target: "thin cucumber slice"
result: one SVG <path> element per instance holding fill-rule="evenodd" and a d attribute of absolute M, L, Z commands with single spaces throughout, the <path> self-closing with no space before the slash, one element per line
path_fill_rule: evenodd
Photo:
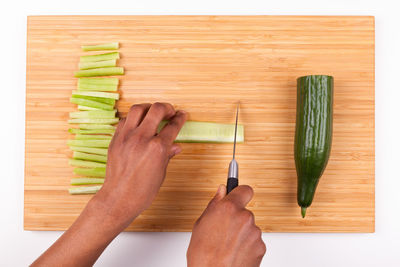
<path fill-rule="evenodd" d="M 114 85 L 106 84 L 102 85 L 94 84 L 79 84 L 78 82 L 78 91 L 117 91 L 118 87 L 118 85 Z"/>
<path fill-rule="evenodd" d="M 87 167 L 89 168 L 104 167 L 105 169 L 106 165 L 107 164 L 98 162 L 82 160 L 75 159 L 71 159 L 70 158 L 69 163 L 71 166 L 80 167 Z"/>
<path fill-rule="evenodd" d="M 112 110 L 114 109 L 114 105 L 112 105 L 95 101 L 81 98 L 70 97 L 70 102 L 78 105 L 82 105 L 93 108 L 104 110 Z"/>
<path fill-rule="evenodd" d="M 73 95 L 72 98 L 76 98 L 85 99 L 98 102 L 103 103 L 114 106 L 115 104 L 115 99 L 106 98 L 100 97 L 89 96 L 83 95 Z"/>
<path fill-rule="evenodd" d="M 74 170 L 74 174 L 79 175 L 91 177 L 98 177 L 105 178 L 106 172 L 106 168 L 102 167 L 98 167 L 96 168 L 75 168 Z"/>
<path fill-rule="evenodd" d="M 108 153 L 108 149 L 106 148 L 100 148 L 86 147 L 74 146 L 70 146 L 70 149 L 73 151 L 75 151 L 89 153 L 101 155 L 107 155 Z"/>
<path fill-rule="evenodd" d="M 73 140 L 71 139 L 67 141 L 67 144 L 70 146 L 90 147 L 97 148 L 108 148 L 109 145 L 111 140 L 100 140 L 102 139 L 94 140 Z"/>
<path fill-rule="evenodd" d="M 75 123 L 79 123 L 79 124 L 83 123 L 87 124 L 91 123 L 98 124 L 113 124 L 118 123 L 119 119 L 120 118 L 109 118 L 111 119 L 105 118 L 80 118 L 78 119 L 72 119 L 68 120 L 68 123 L 74 124 Z"/>
<path fill-rule="evenodd" d="M 80 62 L 78 66 L 80 70 L 84 70 L 97 68 L 110 67 L 115 67 L 117 62 L 116 59 L 112 59 L 114 60 L 110 60 L 91 62 Z"/>
<path fill-rule="evenodd" d="M 99 111 L 84 111 L 74 112 L 70 112 L 69 117 L 72 118 L 115 118 L 116 111 L 115 109 L 111 111 L 97 110 Z"/>
<path fill-rule="evenodd" d="M 82 45 L 81 47 L 83 51 L 93 51 L 110 50 L 115 50 L 119 49 L 119 43 L 117 42 L 110 42 L 112 43 L 107 43 L 95 45 Z"/>
<path fill-rule="evenodd" d="M 115 130 L 113 129 L 82 129 L 70 128 L 68 131 L 73 134 L 79 134 L 90 135 L 103 134 L 114 134 Z"/>
<path fill-rule="evenodd" d="M 102 185 L 95 185 L 97 186 L 93 186 L 77 187 L 69 188 L 69 192 L 71 195 L 88 194 L 94 194 L 98 192 L 101 189 Z"/>
<path fill-rule="evenodd" d="M 187 121 L 182 128 L 179 133 L 175 141 L 175 142 L 180 143 L 233 143 L 234 139 L 235 124 L 224 124 L 208 122 L 203 122 Z M 243 125 L 238 125 L 237 130 L 237 143 L 244 143 L 244 130 Z M 159 129 L 163 128 L 167 122 L 161 122 Z"/>
<path fill-rule="evenodd" d="M 78 159 L 83 160 L 93 161 L 105 163 L 107 162 L 107 156 L 99 155 L 97 155 L 86 153 L 74 151 L 73 156 L 74 159 Z"/>
<path fill-rule="evenodd" d="M 87 77 L 104 76 L 123 75 L 124 73 L 124 68 L 122 67 L 107 67 L 103 68 L 99 68 L 83 70 L 76 71 L 74 74 L 75 77 Z"/>
<path fill-rule="evenodd" d="M 103 184 L 105 179 L 103 178 L 72 178 L 70 183 L 72 184 L 70 185 L 79 185 L 96 184 Z"/>
<path fill-rule="evenodd" d="M 83 111 L 98 110 L 102 110 L 102 109 L 90 107 L 86 106 L 78 105 L 78 110 Z"/>
<path fill-rule="evenodd" d="M 78 81 L 78 88 L 79 86 L 80 85 L 114 85 L 118 86 L 119 82 L 119 79 L 114 77 L 103 77 L 101 78 L 79 78 Z"/>
<path fill-rule="evenodd" d="M 76 140 L 100 140 L 98 139 L 107 140 L 111 140 L 112 138 L 113 137 L 109 135 L 93 134 L 76 134 L 75 137 Z"/>
<path fill-rule="evenodd" d="M 118 100 L 119 98 L 119 94 L 117 93 L 100 92 L 84 91 L 72 91 L 72 95 L 75 96 L 88 96 L 102 98 L 108 98 Z"/>
<path fill-rule="evenodd" d="M 111 52 L 109 53 L 105 53 L 101 54 L 91 55 L 81 56 L 80 58 L 80 62 L 89 62 L 102 61 L 107 60 L 120 59 L 120 57 L 119 52 Z"/>
<path fill-rule="evenodd" d="M 80 124 L 79 127 L 81 129 L 108 129 L 115 130 L 116 128 L 116 127 L 109 124 Z"/>

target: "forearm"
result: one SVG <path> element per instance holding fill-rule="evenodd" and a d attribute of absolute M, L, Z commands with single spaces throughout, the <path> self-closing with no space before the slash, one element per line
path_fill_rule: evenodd
<path fill-rule="evenodd" d="M 82 213 L 70 228 L 43 254 L 31 265 L 34 266 L 90 266 L 94 264 L 97 259 L 108 245 L 119 233 L 125 229 L 137 214 L 132 214 L 125 216 L 120 211 L 115 208 L 116 206 L 113 200 L 106 196 L 106 192 L 100 191 L 87 205 Z"/>

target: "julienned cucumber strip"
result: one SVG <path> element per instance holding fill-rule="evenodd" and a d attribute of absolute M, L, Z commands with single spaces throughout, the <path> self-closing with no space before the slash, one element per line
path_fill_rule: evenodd
<path fill-rule="evenodd" d="M 117 127 L 107 124 L 80 124 L 79 127 L 81 129 L 110 129 L 115 130 L 116 128 Z"/>
<path fill-rule="evenodd" d="M 115 50 L 119 49 L 119 43 L 117 42 L 113 42 L 111 43 L 107 43 L 95 45 L 82 45 L 81 47 L 83 51 L 93 51 L 110 50 Z"/>
<path fill-rule="evenodd" d="M 83 70 L 76 71 L 74 74 L 75 77 L 85 77 L 104 76 L 122 75 L 124 74 L 124 70 L 123 67 L 107 67 L 103 68 L 99 68 Z"/>
<path fill-rule="evenodd" d="M 187 121 L 182 128 L 179 133 L 175 141 L 175 142 L 190 143 L 233 143 L 234 139 L 235 124 L 224 124 L 208 122 L 203 122 Z M 237 143 L 244 143 L 244 130 L 243 125 L 238 125 L 237 130 Z M 163 128 L 167 122 L 163 121 L 160 125 L 159 129 Z"/>
<path fill-rule="evenodd" d="M 78 81 L 78 88 L 80 84 L 81 85 L 114 85 L 118 86 L 119 82 L 119 79 L 114 77 L 106 77 L 108 78 L 103 77 L 101 78 L 79 78 Z"/>
<path fill-rule="evenodd" d="M 89 153 L 101 155 L 107 155 L 108 153 L 108 149 L 106 148 L 102 148 L 84 147 L 74 146 L 70 146 L 70 149 L 73 151 L 75 151 Z"/>
<path fill-rule="evenodd" d="M 78 187 L 69 188 L 69 193 L 73 195 L 84 194 L 94 194 L 98 192 L 101 189 L 102 185 L 98 185 L 94 186 Z"/>
<path fill-rule="evenodd" d="M 120 118 L 109 118 L 111 119 L 103 118 L 79 118 L 77 119 L 72 119 L 68 120 L 68 123 L 74 124 L 75 123 L 83 123 L 87 124 L 91 123 L 98 124 L 113 124 L 118 123 L 119 119 Z"/>
<path fill-rule="evenodd" d="M 106 53 L 93 55 L 81 56 L 80 58 L 80 62 L 91 62 L 109 60 L 118 59 L 120 58 L 119 53 L 120 52 L 109 52 L 111 53 Z"/>
<path fill-rule="evenodd" d="M 90 100 L 103 103 L 110 105 L 115 105 L 115 99 L 106 98 L 100 97 L 89 96 L 83 95 L 73 95 L 72 98 L 78 98 Z"/>
<path fill-rule="evenodd" d="M 114 60 L 108 60 L 92 62 L 80 62 L 79 65 L 79 69 L 82 70 L 92 69 L 96 68 L 111 67 L 115 67 L 117 62 L 116 62 L 115 58 Z"/>
<path fill-rule="evenodd" d="M 71 97 L 70 100 L 70 102 L 78 105 L 82 105 L 90 107 L 97 108 L 103 110 L 112 110 L 114 109 L 114 105 L 112 105 L 95 101 L 87 99 Z"/>
<path fill-rule="evenodd" d="M 91 135 L 96 136 L 96 134 L 114 134 L 115 130 L 113 129 L 82 129 L 70 128 L 68 131 L 73 134 L 78 134 Z M 94 137 L 93 139 L 95 139 Z"/>
<path fill-rule="evenodd" d="M 108 98 L 118 100 L 119 98 L 119 94 L 117 93 L 100 92 L 84 91 L 73 91 L 72 94 L 74 96 L 87 96 L 103 98 Z"/>
<path fill-rule="evenodd" d="M 102 110 L 94 111 L 88 111 L 70 112 L 70 115 L 69 113 L 70 118 L 115 118 L 116 111 L 115 109 L 112 111 L 106 111 Z"/>
<path fill-rule="evenodd" d="M 76 134 L 75 137 L 76 140 L 95 140 L 93 139 L 100 140 L 98 139 L 107 140 L 111 140 L 113 136 L 109 135 L 91 134 Z"/>
<path fill-rule="evenodd" d="M 95 84 L 79 84 L 78 82 L 78 91 L 117 91 L 118 85 L 104 84 L 105 85 Z"/>
<path fill-rule="evenodd" d="M 105 163 L 107 162 L 107 156 L 101 155 L 97 155 L 86 153 L 74 151 L 73 156 L 74 159 L 78 159 L 83 160 L 93 161 Z"/>
<path fill-rule="evenodd" d="M 96 168 L 75 168 L 74 170 L 74 174 L 79 175 L 91 177 L 99 177 L 104 178 L 106 174 L 106 168 L 102 167 L 98 167 Z"/>
<path fill-rule="evenodd" d="M 72 178 L 70 183 L 72 184 L 70 185 L 79 185 L 96 184 L 103 184 L 105 179 L 103 178 Z"/>
<path fill-rule="evenodd" d="M 100 167 L 106 167 L 106 164 L 104 163 L 96 162 L 92 161 L 80 160 L 75 159 L 71 159 L 70 158 L 69 163 L 71 166 L 80 167 L 87 167 L 91 168 Z"/>
<path fill-rule="evenodd" d="M 78 105 L 78 110 L 83 111 L 96 110 L 100 110 L 102 109 L 90 107 L 86 106 Z"/>
<path fill-rule="evenodd" d="M 94 140 L 73 140 L 71 139 L 67 141 L 67 144 L 70 146 L 86 147 L 101 148 L 108 148 L 109 144 L 110 144 L 111 140 L 100 140 L 102 139 Z"/>

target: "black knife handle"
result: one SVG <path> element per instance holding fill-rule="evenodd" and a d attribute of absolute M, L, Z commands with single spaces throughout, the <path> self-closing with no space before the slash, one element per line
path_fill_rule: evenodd
<path fill-rule="evenodd" d="M 227 194 L 231 192 L 232 190 L 238 186 L 238 179 L 236 178 L 228 178 L 227 181 Z"/>

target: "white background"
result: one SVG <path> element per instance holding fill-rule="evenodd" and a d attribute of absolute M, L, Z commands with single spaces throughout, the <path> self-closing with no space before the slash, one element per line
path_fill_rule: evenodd
<path fill-rule="evenodd" d="M 374 15 L 376 20 L 376 234 L 274 234 L 266 233 L 262 236 L 268 247 L 268 251 L 261 266 L 400 266 L 400 176 L 399 172 L 400 158 L 398 154 L 400 147 L 399 125 L 400 121 L 400 53 L 400 8 L 395 6 L 397 1 L 374 0 L 354 1 L 350 0 L 310 1 L 305 0 L 253 1 L 249 0 L 233 1 L 203 0 L 199 1 L 177 0 L 160 1 L 140 0 L 120 1 L 50 0 L 12 1 L 2 1 L 0 8 L 0 70 L 0 126 L 0 256 L 0 266 L 27 266 L 60 236 L 61 232 L 35 232 L 23 231 L 24 128 L 26 21 L 26 15 L 85 14 L 264 14 L 292 15 Z M 191 233 L 123 233 L 109 246 L 97 262 L 97 266 L 186 266 L 185 254 Z"/>

